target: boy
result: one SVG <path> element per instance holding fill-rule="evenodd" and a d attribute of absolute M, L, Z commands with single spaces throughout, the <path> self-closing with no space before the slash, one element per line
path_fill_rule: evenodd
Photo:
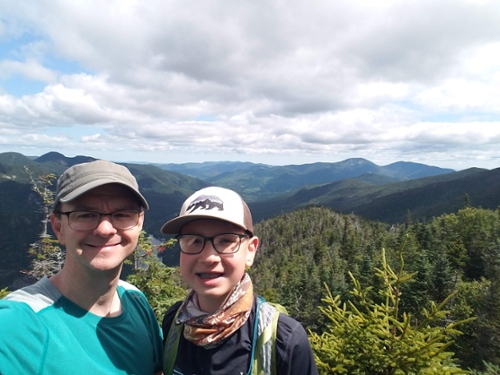
<path fill-rule="evenodd" d="M 253 225 L 250 210 L 241 197 L 233 191 L 218 187 L 207 187 L 193 194 L 183 204 L 179 215 L 162 226 L 161 231 L 166 234 L 175 234 L 181 250 L 180 261 L 180 271 L 185 281 L 192 290 L 184 301 L 174 304 L 166 313 L 163 322 L 165 345 L 164 359 L 165 363 L 164 374 L 203 375 L 252 374 L 252 370 L 261 370 L 266 374 L 289 375 L 293 374 L 314 375 L 318 374 L 306 332 L 298 322 L 285 314 L 277 314 L 273 307 L 254 295 L 252 282 L 245 270 L 252 266 L 259 242 L 253 231 Z M 273 316 L 277 317 L 277 327 L 269 336 L 275 335 L 275 343 L 255 348 L 261 336 L 261 325 L 272 327 Z"/>

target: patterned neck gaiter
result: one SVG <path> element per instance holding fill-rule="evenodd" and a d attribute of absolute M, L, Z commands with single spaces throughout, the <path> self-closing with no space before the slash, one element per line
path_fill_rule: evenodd
<path fill-rule="evenodd" d="M 253 302 L 253 285 L 249 276 L 246 272 L 244 276 L 237 285 L 223 306 L 211 314 L 200 311 L 196 300 L 194 291 L 192 290 L 181 306 L 177 320 L 177 324 L 184 324 L 184 337 L 189 341 L 196 345 L 205 347 L 208 349 L 218 346 L 228 337 L 242 326 L 247 320 L 251 310 Z"/>

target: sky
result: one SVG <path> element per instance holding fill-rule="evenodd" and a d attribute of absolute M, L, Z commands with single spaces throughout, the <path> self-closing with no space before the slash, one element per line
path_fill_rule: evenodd
<path fill-rule="evenodd" d="M 462 0 L 356 0 L 342 1 L 320 0 L 181 0 L 22 0 L 0 0 L 0 152 L 16 152 L 35 157 L 54 150 L 70 157 L 82 155 L 122 162 L 178 163 L 212 161 L 246 161 L 276 165 L 336 162 L 352 158 L 364 158 L 382 166 L 402 160 L 458 170 L 474 167 L 493 169 L 500 166 L 500 1 Z"/>

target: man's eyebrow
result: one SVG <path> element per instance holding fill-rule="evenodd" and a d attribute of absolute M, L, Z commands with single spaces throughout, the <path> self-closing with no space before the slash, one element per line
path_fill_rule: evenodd
<path fill-rule="evenodd" d="M 77 205 L 69 205 L 70 207 L 71 208 L 65 211 L 80 211 L 78 210 L 87 211 L 95 211 L 95 208 L 89 207 L 91 206 Z"/>
<path fill-rule="evenodd" d="M 101 212 L 101 208 L 85 205 L 83 205 L 79 204 L 81 205 L 76 205 L 72 207 L 69 211 L 86 211 Z M 134 204 L 126 205 L 119 207 L 113 210 L 113 212 L 120 211 L 126 211 L 130 210 L 137 211 L 141 211 L 141 207 Z"/>

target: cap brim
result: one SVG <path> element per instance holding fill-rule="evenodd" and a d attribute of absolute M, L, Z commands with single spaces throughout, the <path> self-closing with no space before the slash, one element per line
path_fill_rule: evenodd
<path fill-rule="evenodd" d="M 59 202 L 66 203 L 95 188 L 104 185 L 114 183 L 122 185 L 126 187 L 137 196 L 140 201 L 142 206 L 145 210 L 149 210 L 149 206 L 146 200 L 141 193 L 131 187 L 129 182 L 125 182 L 121 180 L 107 177 L 109 178 L 101 178 L 94 181 L 88 183 L 76 189 L 64 197 L 59 199 Z"/>

